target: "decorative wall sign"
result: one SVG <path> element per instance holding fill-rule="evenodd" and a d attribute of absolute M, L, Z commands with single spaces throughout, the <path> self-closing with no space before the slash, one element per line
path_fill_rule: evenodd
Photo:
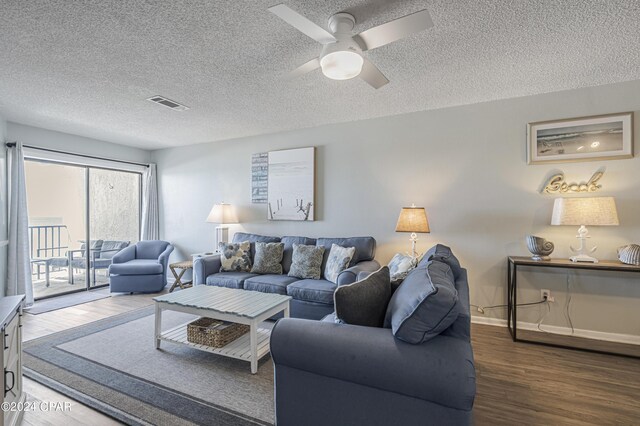
<path fill-rule="evenodd" d="M 574 192 L 578 193 L 583 192 L 595 192 L 603 187 L 598 182 L 605 172 L 597 170 L 587 182 L 575 183 L 566 183 L 564 173 L 559 173 L 552 176 L 547 183 L 541 192 L 552 194 L 553 193 L 563 193 Z"/>
<path fill-rule="evenodd" d="M 528 164 L 579 161 L 590 161 L 606 159 L 620 159 L 633 157 L 633 112 L 615 114 L 530 123 L 528 124 L 527 147 Z"/>
<path fill-rule="evenodd" d="M 257 153 L 252 155 L 251 180 L 251 202 L 255 204 L 266 204 L 268 200 L 267 192 L 268 188 L 268 153 Z"/>
<path fill-rule="evenodd" d="M 275 220 L 314 221 L 315 156 L 315 147 L 277 151 L 268 152 L 268 219 Z"/>

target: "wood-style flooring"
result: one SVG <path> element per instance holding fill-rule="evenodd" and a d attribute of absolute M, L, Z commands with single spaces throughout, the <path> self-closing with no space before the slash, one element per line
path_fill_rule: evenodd
<path fill-rule="evenodd" d="M 471 327 L 477 378 L 477 394 L 474 407 L 475 425 L 640 425 L 640 360 L 529 344 L 512 342 L 506 328 L 475 324 Z M 152 304 L 150 295 L 121 295 L 38 315 L 26 314 L 24 318 L 24 339 L 29 340 Z M 25 378 L 25 389 L 31 399 L 56 402 L 72 401 L 71 411 L 57 413 L 37 412 L 25 413 L 23 425 L 110 425 L 118 423 L 107 417 L 43 386 Z"/>

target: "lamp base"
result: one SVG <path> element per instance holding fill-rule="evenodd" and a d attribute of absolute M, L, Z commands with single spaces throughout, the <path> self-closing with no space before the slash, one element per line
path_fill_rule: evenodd
<path fill-rule="evenodd" d="M 600 262 L 596 258 L 589 256 L 585 254 L 580 254 L 570 257 L 571 262 L 581 262 L 596 263 Z"/>
<path fill-rule="evenodd" d="M 221 242 L 225 242 L 224 243 L 228 242 L 228 230 L 229 228 L 225 226 L 219 226 L 215 228 L 217 229 L 216 230 L 215 252 L 220 253 L 219 245 Z"/>

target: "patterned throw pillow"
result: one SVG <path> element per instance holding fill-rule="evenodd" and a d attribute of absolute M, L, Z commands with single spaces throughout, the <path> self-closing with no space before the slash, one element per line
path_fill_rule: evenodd
<path fill-rule="evenodd" d="M 264 274 L 282 274 L 282 267 L 281 263 L 283 258 L 284 248 L 284 243 L 279 242 L 273 243 L 255 242 L 255 255 L 253 267 L 251 269 L 251 273 Z"/>
<path fill-rule="evenodd" d="M 249 240 L 241 243 L 227 243 L 221 242 L 219 246 L 221 265 L 220 272 L 249 272 L 251 269 L 250 244 Z"/>
<path fill-rule="evenodd" d="M 321 275 L 321 267 L 325 248 L 321 246 L 294 244 L 293 247 L 292 264 L 288 276 L 304 279 L 320 279 Z"/>
<path fill-rule="evenodd" d="M 351 260 L 355 254 L 355 247 L 350 247 L 346 248 L 336 244 L 332 244 L 324 272 L 325 279 L 331 282 L 336 283 L 339 274 L 348 267 Z"/>
<path fill-rule="evenodd" d="M 411 270 L 415 268 L 415 263 L 411 256 L 406 254 L 396 253 L 388 265 L 391 281 L 396 281 L 403 280 L 408 274 Z"/>

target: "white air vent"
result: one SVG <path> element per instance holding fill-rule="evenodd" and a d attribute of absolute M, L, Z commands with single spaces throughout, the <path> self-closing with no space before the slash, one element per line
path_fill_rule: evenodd
<path fill-rule="evenodd" d="M 185 111 L 189 109 L 190 108 L 186 106 L 161 96 L 154 96 L 152 97 L 147 99 L 147 100 L 164 106 L 177 111 Z"/>

